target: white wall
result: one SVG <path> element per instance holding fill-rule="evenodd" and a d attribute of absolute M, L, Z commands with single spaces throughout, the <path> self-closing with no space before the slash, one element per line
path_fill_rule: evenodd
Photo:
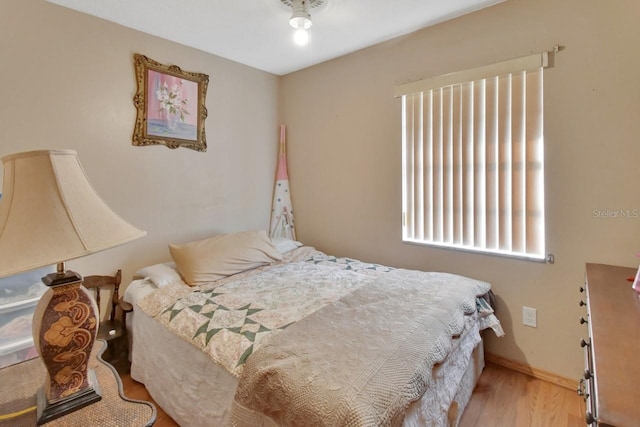
<path fill-rule="evenodd" d="M 298 234 L 304 242 L 333 253 L 404 267 L 455 272 L 490 281 L 499 298 L 499 312 L 508 337 L 488 340 L 488 351 L 570 378 L 579 378 L 583 358 L 577 342 L 587 332 L 576 321 L 583 312 L 577 305 L 585 261 L 634 266 L 638 265 L 640 219 L 595 218 L 593 209 L 640 209 L 635 199 L 640 173 L 635 161 L 640 157 L 640 78 L 640 56 L 635 54 L 640 36 L 640 2 L 633 0 L 513 0 L 281 78 L 38 0 L 3 0 L 0 4 L 1 97 L 0 108 L 0 156 L 21 151 L 50 148 L 75 148 L 95 188 L 110 206 L 125 219 L 148 232 L 145 239 L 69 263 L 80 274 L 106 274 L 123 267 L 126 282 L 139 266 L 168 259 L 167 243 L 182 242 L 220 232 L 268 227 L 279 119 L 288 125 L 289 168 Z M 394 83 L 447 73 L 549 49 L 558 42 L 567 48 L 557 56 L 555 67 L 545 72 L 545 117 L 548 250 L 556 255 L 556 264 L 549 265 L 401 244 L 400 101 L 392 97 Z M 210 75 L 206 126 L 209 150 L 205 153 L 159 146 L 135 147 L 130 144 L 136 112 L 131 101 L 136 89 L 132 59 L 135 51 L 161 62 Z M 538 329 L 523 327 L 520 321 L 522 304 L 538 308 Z"/>
<path fill-rule="evenodd" d="M 124 282 L 128 282 L 136 269 L 144 265 L 169 259 L 167 243 L 186 241 L 228 231 L 268 228 L 278 140 L 278 77 L 217 57 L 39 0 L 3 0 L 0 6 L 0 79 L 2 83 L 0 109 L 0 156 L 28 150 L 55 148 L 75 149 L 94 187 L 110 207 L 126 220 L 147 232 L 147 236 L 135 242 L 72 262 L 67 265 L 82 274 L 110 274 L 119 268 L 123 268 Z M 131 142 L 136 112 L 132 100 L 136 90 L 133 56 L 137 51 L 164 64 L 176 64 L 184 70 L 208 74 L 210 79 L 206 102 L 208 117 L 205 122 L 208 146 L 206 154 L 183 148 L 172 150 L 162 146 L 136 147 Z"/>
<path fill-rule="evenodd" d="M 597 262 L 638 267 L 639 259 L 634 256 L 640 249 L 640 218 L 595 218 L 593 210 L 640 209 L 637 198 L 640 175 L 640 119 L 640 58 L 638 54 L 640 2 L 633 0 L 512 0 L 283 77 L 281 99 L 283 121 L 289 125 L 288 141 L 289 171 L 299 239 L 329 252 L 392 265 L 465 274 L 491 282 L 498 297 L 498 313 L 508 334 L 504 339 L 488 339 L 487 351 L 569 378 L 579 378 L 583 364 L 579 338 L 586 335 L 586 328 L 577 323 L 584 311 L 578 305 L 578 289 L 584 278 L 584 262 Z M 552 265 L 405 244 L 401 243 L 401 102 L 393 97 L 394 84 L 480 66 L 551 49 L 556 43 L 567 47 L 556 56 L 555 67 L 545 71 L 545 133 L 547 245 L 557 261 Z M 534 329 L 521 325 L 523 304 L 538 309 L 538 327 Z"/>

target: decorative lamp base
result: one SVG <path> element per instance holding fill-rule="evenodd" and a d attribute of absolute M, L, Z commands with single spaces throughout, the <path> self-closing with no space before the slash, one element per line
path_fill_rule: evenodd
<path fill-rule="evenodd" d="M 33 324 L 34 342 L 47 372 L 43 387 L 39 391 L 37 397 L 37 424 L 40 425 L 100 400 L 101 396 L 95 373 L 89 367 L 90 359 L 97 333 L 98 324 L 97 315 L 98 310 L 94 299 L 82 285 L 82 277 L 71 271 L 64 271 L 64 265 L 59 263 L 57 272 L 44 277 L 43 282 L 50 288 L 41 298 L 35 310 Z"/>
<path fill-rule="evenodd" d="M 37 426 L 41 425 L 72 412 L 96 402 L 102 399 L 98 382 L 94 371 L 91 368 L 88 372 L 89 381 L 91 385 L 87 388 L 80 391 L 68 397 L 56 402 L 48 402 L 44 388 L 39 389 L 36 396 L 37 402 Z"/>

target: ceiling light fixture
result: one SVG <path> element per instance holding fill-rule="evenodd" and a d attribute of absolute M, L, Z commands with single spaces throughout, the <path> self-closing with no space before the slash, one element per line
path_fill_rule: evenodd
<path fill-rule="evenodd" d="M 311 16 L 308 9 L 317 7 L 323 4 L 325 0 L 281 0 L 282 3 L 292 8 L 292 15 L 289 21 L 290 25 L 296 30 L 294 34 L 294 40 L 298 45 L 303 46 L 307 44 L 309 40 L 309 35 L 308 30 L 311 28 L 312 24 Z"/>

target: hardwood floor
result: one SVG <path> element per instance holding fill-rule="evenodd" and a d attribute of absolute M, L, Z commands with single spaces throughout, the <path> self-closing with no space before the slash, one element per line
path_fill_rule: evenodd
<path fill-rule="evenodd" d="M 124 393 L 128 398 L 149 401 L 155 404 L 157 411 L 157 418 L 154 427 L 175 427 L 179 425 L 157 405 L 150 396 L 143 384 L 137 382 L 132 379 L 128 373 L 121 373 L 120 375 L 122 380 Z"/>
<path fill-rule="evenodd" d="M 570 390 L 491 363 L 487 363 L 460 422 L 460 427 L 485 427 L 489 426 L 502 427 L 566 427 L 586 426 L 584 419 L 585 405 L 583 400 L 575 390 Z"/>
<path fill-rule="evenodd" d="M 585 426 L 584 418 L 585 406 L 582 399 L 576 392 L 488 362 L 460 422 L 460 427 L 572 427 Z M 144 386 L 132 380 L 127 373 L 122 376 L 125 394 L 131 398 L 152 401 Z M 163 410 L 156 405 L 158 412 L 156 427 L 173 427 L 178 425 Z"/>

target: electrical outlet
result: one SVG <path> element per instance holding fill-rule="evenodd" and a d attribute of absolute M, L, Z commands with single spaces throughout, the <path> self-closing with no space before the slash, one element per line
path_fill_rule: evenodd
<path fill-rule="evenodd" d="M 524 326 L 537 327 L 537 310 L 534 308 L 523 306 L 522 320 Z"/>

